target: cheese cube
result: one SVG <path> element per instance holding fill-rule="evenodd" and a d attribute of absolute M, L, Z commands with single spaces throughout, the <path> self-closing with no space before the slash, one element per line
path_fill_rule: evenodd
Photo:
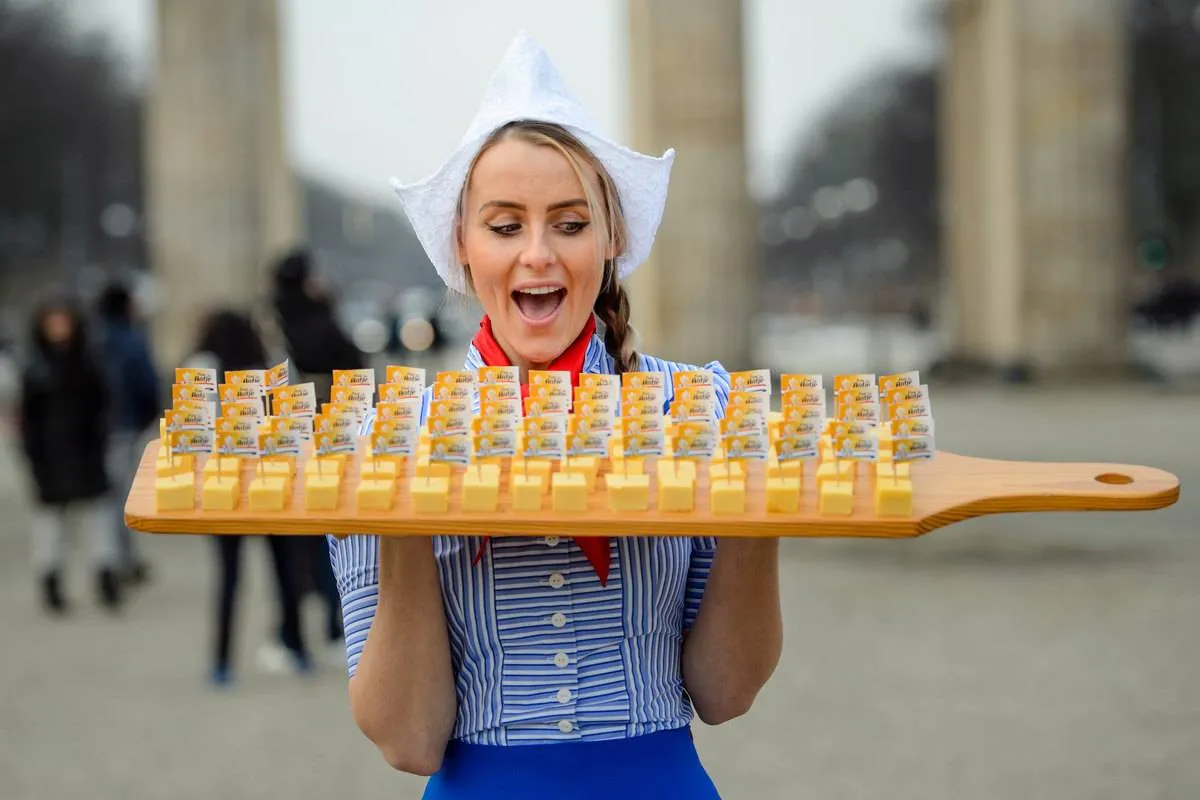
<path fill-rule="evenodd" d="M 257 472 L 261 475 L 285 477 L 290 478 L 294 473 L 294 469 L 295 465 L 289 460 L 264 460 L 259 463 Z"/>
<path fill-rule="evenodd" d="M 607 494 L 610 509 L 615 512 L 644 511 L 649 508 L 649 476 L 644 474 L 635 475 L 606 475 Z"/>
<path fill-rule="evenodd" d="M 468 469 L 464 474 L 461 488 L 462 506 L 463 512 L 494 512 L 497 508 L 499 497 L 499 474 L 497 470 Z"/>
<path fill-rule="evenodd" d="M 286 479 L 279 476 L 256 476 L 249 485 L 247 494 L 250 511 L 282 511 L 286 504 L 286 491 L 290 486 L 290 482 Z"/>
<path fill-rule="evenodd" d="M 181 461 L 176 456 L 176 460 L 173 464 L 165 459 L 157 459 L 155 465 L 155 474 L 157 478 L 163 478 L 185 474 L 192 474 L 193 471 L 190 465 Z"/>
<path fill-rule="evenodd" d="M 641 474 L 645 472 L 644 465 L 645 459 L 641 458 L 621 458 L 612 460 L 611 470 L 612 474 L 626 474 L 630 475 Z"/>
<path fill-rule="evenodd" d="M 448 477 L 430 477 L 412 481 L 410 488 L 413 511 L 420 513 L 446 513 L 449 508 L 449 495 L 450 485 Z"/>
<path fill-rule="evenodd" d="M 793 459 L 768 465 L 767 474 L 768 478 L 787 478 L 802 481 L 803 471 L 803 461 Z"/>
<path fill-rule="evenodd" d="M 451 466 L 448 462 L 436 461 L 432 461 L 427 457 L 418 458 L 416 464 L 415 473 L 415 477 L 420 478 L 437 478 L 448 479 L 451 473 Z"/>
<path fill-rule="evenodd" d="M 662 459 L 657 462 L 656 468 L 659 482 L 665 478 L 676 477 L 685 478 L 694 482 L 696 475 L 696 462 L 689 459 Z"/>
<path fill-rule="evenodd" d="M 221 456 L 211 456 L 206 461 L 202 473 L 206 479 L 214 476 L 231 477 L 237 478 L 240 474 L 241 464 L 241 459 L 237 457 Z"/>
<path fill-rule="evenodd" d="M 307 460 L 304 471 L 305 476 L 316 475 L 326 476 L 333 475 L 338 477 L 342 476 L 346 461 L 342 459 L 327 456 L 323 457 L 314 457 Z"/>
<path fill-rule="evenodd" d="M 537 511 L 541 510 L 544 491 L 543 485 L 545 481 L 541 476 L 533 474 L 528 475 L 513 473 L 511 477 L 511 487 L 512 509 L 523 511 Z"/>
<path fill-rule="evenodd" d="M 798 510 L 801 486 L 801 482 L 795 478 L 768 478 L 766 483 L 767 505 L 768 512 L 781 513 L 794 513 Z"/>
<path fill-rule="evenodd" d="M 820 485 L 819 494 L 819 512 L 824 515 L 850 515 L 853 510 L 853 484 L 846 482 L 828 481 Z"/>
<path fill-rule="evenodd" d="M 394 480 L 397 475 L 397 465 L 393 460 L 377 459 L 372 457 L 368 457 L 363 460 L 360 475 L 360 480 Z"/>
<path fill-rule="evenodd" d="M 740 462 L 732 461 L 734 462 L 727 461 L 722 463 L 714 463 L 710 465 L 710 479 L 714 481 L 718 480 L 739 481 L 744 481 L 745 477 L 743 466 Z"/>
<path fill-rule="evenodd" d="M 588 511 L 588 489 L 584 476 L 577 473 L 560 473 L 552 475 L 552 506 L 555 511 L 580 513 Z"/>
<path fill-rule="evenodd" d="M 878 480 L 895 478 L 895 466 L 891 463 L 885 463 L 881 462 L 875 464 L 875 475 Z"/>
<path fill-rule="evenodd" d="M 155 496 L 156 510 L 160 512 L 190 510 L 194 510 L 195 492 L 195 478 L 191 471 L 163 477 L 157 477 L 155 481 Z"/>
<path fill-rule="evenodd" d="M 575 457 L 567 460 L 563 467 L 563 471 L 568 473 L 579 474 L 583 476 L 589 493 L 594 491 L 598 472 L 598 465 L 591 462 L 578 460 L 585 457 Z"/>
<path fill-rule="evenodd" d="M 818 465 L 816 473 L 816 483 L 819 490 L 826 482 L 837 482 L 839 475 L 838 465 L 832 461 L 824 461 Z"/>
<path fill-rule="evenodd" d="M 390 510 L 393 502 L 395 483 L 392 479 L 370 479 L 360 481 L 356 489 L 356 500 L 357 508 L 361 510 Z"/>
<path fill-rule="evenodd" d="M 310 473 L 305 476 L 304 488 L 305 508 L 310 511 L 323 510 L 336 510 L 339 498 L 340 478 L 334 466 L 327 472 L 323 474 Z"/>
<path fill-rule="evenodd" d="M 216 511 L 231 511 L 236 508 L 240 492 L 240 483 L 237 477 L 218 474 L 205 478 L 203 482 L 201 498 L 202 509 Z"/>
<path fill-rule="evenodd" d="M 549 494 L 550 490 L 552 463 L 545 459 L 520 459 L 513 462 L 512 471 L 514 475 L 518 474 L 540 478 L 543 494 Z"/>
<path fill-rule="evenodd" d="M 897 480 L 904 479 L 909 479 L 911 475 L 910 470 L 910 462 L 898 462 L 894 464 L 895 476 Z"/>
<path fill-rule="evenodd" d="M 658 481 L 658 507 L 660 511 L 671 512 L 692 511 L 694 507 L 694 475 L 679 473 L 672 475 L 660 475 Z"/>
<path fill-rule="evenodd" d="M 912 516 L 913 502 L 912 483 L 906 480 L 899 481 L 880 477 L 877 482 L 875 488 L 875 507 L 877 516 L 902 517 Z"/>
<path fill-rule="evenodd" d="M 741 481 L 720 478 L 712 481 L 710 492 L 710 503 L 712 512 L 716 514 L 739 514 L 745 512 L 745 484 Z"/>
<path fill-rule="evenodd" d="M 882 463 L 891 463 L 893 460 L 893 451 L 890 446 L 890 445 L 886 447 L 881 443 L 878 450 L 877 462 Z"/>

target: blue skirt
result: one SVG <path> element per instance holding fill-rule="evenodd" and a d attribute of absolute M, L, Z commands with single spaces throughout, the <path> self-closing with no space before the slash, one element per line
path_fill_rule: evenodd
<path fill-rule="evenodd" d="M 562 797 L 580 800 L 669 800 L 676 797 L 691 800 L 719 800 L 718 792 L 700 762 L 688 727 L 620 740 L 509 746 L 474 745 L 453 741 L 448 746 L 441 770 L 429 779 L 423 798 L 427 800 L 525 800 L 540 797 Z"/>

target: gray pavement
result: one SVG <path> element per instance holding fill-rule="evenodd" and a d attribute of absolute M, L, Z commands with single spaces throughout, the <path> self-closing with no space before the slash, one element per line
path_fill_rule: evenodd
<path fill-rule="evenodd" d="M 1091 800 L 1099 798 L 1185 800 L 1200 797 L 1200 508 L 1193 490 L 1200 478 L 1200 397 L 1154 396 L 1132 389 L 1038 392 L 938 389 L 935 394 L 940 448 L 993 457 L 1150 463 L 1171 470 L 1184 480 L 1184 498 L 1174 508 L 1146 514 L 1060 514 L 996 517 L 966 522 L 912 541 L 791 540 L 783 544 L 787 640 L 782 666 L 749 716 L 717 728 L 698 727 L 698 746 L 725 797 L 920 800 Z M 28 567 L 21 475 L 5 459 L 0 465 L 0 714 L 0 793 L 3 800 L 198 798 L 418 798 L 421 782 L 392 772 L 357 732 L 348 713 L 344 674 L 332 668 L 309 680 L 257 674 L 251 656 L 269 628 L 271 608 L 264 548 L 252 546 L 239 642 L 240 681 L 230 692 L 214 693 L 204 683 L 214 564 L 209 542 L 194 538 L 149 538 L 145 543 L 157 569 L 155 581 L 115 620 L 95 609 L 83 569 L 72 575 L 76 614 L 65 621 L 48 620 L 36 608 Z"/>

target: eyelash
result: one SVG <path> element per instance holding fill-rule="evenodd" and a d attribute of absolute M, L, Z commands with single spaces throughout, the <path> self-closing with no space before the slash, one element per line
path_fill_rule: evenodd
<path fill-rule="evenodd" d="M 559 227 L 568 229 L 562 231 L 567 235 L 572 236 L 579 234 L 590 225 L 590 221 L 572 221 L 561 223 Z M 521 226 L 516 223 L 497 226 L 488 225 L 489 230 L 498 236 L 509 237 L 515 235 Z"/>

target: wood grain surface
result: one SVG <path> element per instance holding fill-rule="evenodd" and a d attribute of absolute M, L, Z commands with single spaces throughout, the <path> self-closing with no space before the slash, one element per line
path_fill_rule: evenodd
<path fill-rule="evenodd" d="M 255 469 L 253 460 L 243 464 L 242 497 L 233 512 L 200 511 L 199 500 L 201 481 L 198 473 L 195 511 L 157 512 L 155 505 L 155 461 L 160 443 L 155 439 L 145 450 L 125 507 L 125 521 L 133 529 L 151 534 L 294 534 L 361 533 L 393 535 L 485 534 L 495 536 L 531 536 L 543 535 L 787 537 L 912 537 L 970 518 L 993 514 L 1050 511 L 1148 511 L 1170 506 L 1179 498 L 1180 484 L 1176 476 L 1153 467 L 1113 464 L 1000 461 L 941 452 L 932 460 L 912 464 L 914 499 L 912 517 L 879 517 L 875 515 L 873 480 L 866 464 L 860 465 L 855 486 L 855 508 L 851 516 L 820 516 L 813 463 L 806 464 L 799 512 L 793 514 L 767 513 L 764 489 L 765 465 L 753 464 L 748 476 L 745 514 L 715 515 L 709 509 L 707 467 L 699 464 L 694 512 L 661 512 L 656 509 L 656 480 L 652 463 L 645 466 L 651 477 L 651 505 L 648 511 L 617 513 L 610 511 L 600 478 L 586 513 L 551 512 L 549 495 L 541 512 L 516 512 L 509 505 L 506 468 L 496 513 L 463 513 L 459 499 L 462 468 L 452 477 L 449 513 L 419 514 L 412 512 L 408 489 L 410 475 L 399 478 L 391 511 L 359 511 L 354 504 L 360 463 L 347 464 L 337 511 L 305 512 L 303 498 L 303 458 L 285 511 L 272 513 L 247 511 L 245 492 Z M 203 467 L 204 457 L 197 458 L 197 473 Z"/>

